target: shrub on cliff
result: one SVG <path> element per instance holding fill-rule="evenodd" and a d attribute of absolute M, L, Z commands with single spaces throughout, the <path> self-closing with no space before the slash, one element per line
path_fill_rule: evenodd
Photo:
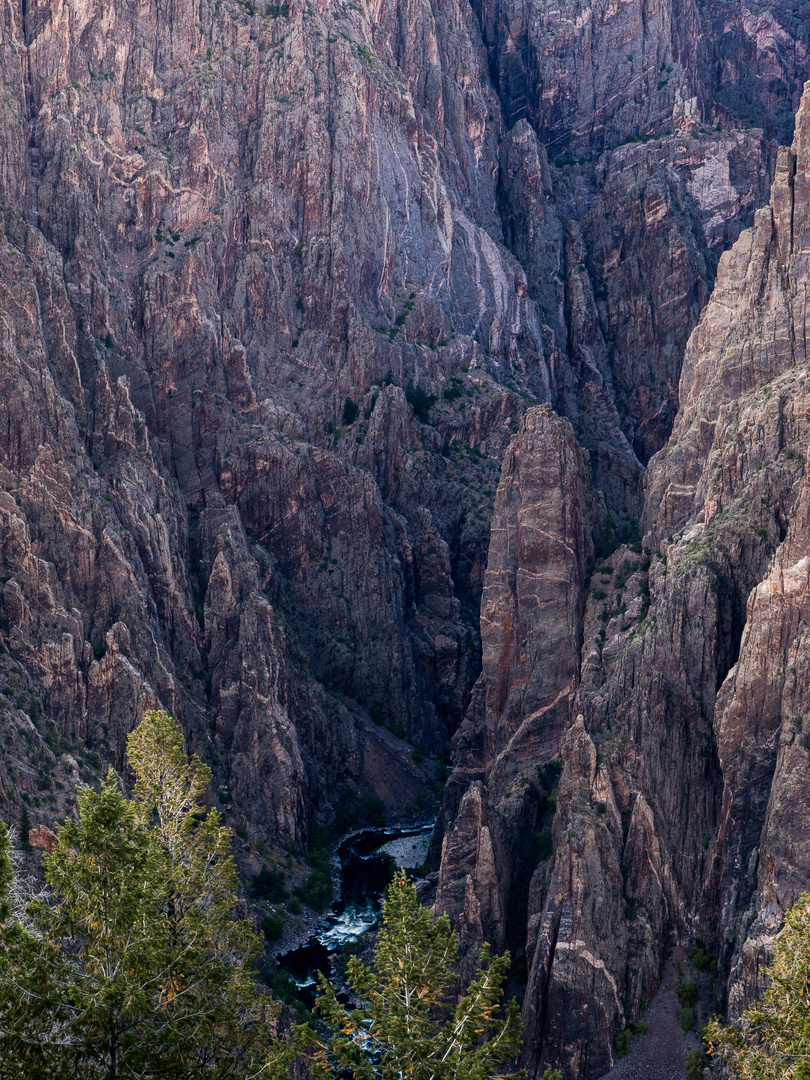
<path fill-rule="evenodd" d="M 707 1027 L 704 1037 L 712 1053 L 721 1056 L 736 1076 L 753 1080 L 810 1080 L 810 894 L 803 894 L 787 914 L 784 927 L 776 937 L 773 958 L 768 971 L 770 982 L 761 1000 L 751 1005 L 737 1021 L 725 1026 L 714 1020 Z"/>
<path fill-rule="evenodd" d="M 430 411 L 436 400 L 435 395 L 430 394 L 422 388 L 414 385 L 410 380 L 406 389 L 406 400 L 412 406 L 415 418 L 423 424 L 429 423 L 430 415 Z"/>
<path fill-rule="evenodd" d="M 284 874 L 277 869 L 269 868 L 265 865 L 258 874 L 253 877 L 251 885 L 251 894 L 258 899 L 266 900 L 272 903 L 280 903 L 288 898 L 289 892 L 284 883 Z"/>
<path fill-rule="evenodd" d="M 359 1080 L 397 1080 L 406 1075 L 411 1080 L 459 1080 L 463 1077 L 484 1080 L 517 1055 L 520 1043 L 520 1020 L 516 1002 L 512 998 L 504 1005 L 501 1000 L 510 957 L 491 957 L 485 945 L 476 975 L 463 997 L 454 1005 L 458 943 L 446 916 L 436 919 L 419 904 L 415 888 L 400 871 L 387 892 L 372 968 L 353 955 L 347 965 L 347 980 L 360 1007 L 352 1010 L 339 1000 L 332 986 L 321 976 L 321 994 L 315 1007 L 328 1034 L 324 1036 L 307 1025 L 295 1028 L 287 1044 L 275 1046 L 269 1074 L 275 1078 L 287 1077 L 296 1061 L 308 1056 L 312 1069 L 332 1078 L 351 1073 Z"/>
<path fill-rule="evenodd" d="M 205 811 L 203 800 L 211 773 L 198 759 L 185 757 L 180 729 L 166 713 L 150 712 L 129 739 L 129 759 L 136 776 L 134 801 L 125 798 L 111 769 L 98 791 L 87 789 L 78 798 L 78 821 L 67 821 L 58 829 L 59 845 L 42 859 L 51 893 L 28 906 L 31 931 L 12 921 L 5 900 L 10 882 L 0 833 L 0 1079 L 104 1077 L 242 1078 L 253 1075 L 273 1033 L 274 1007 L 253 978 L 251 967 L 260 955 L 261 942 L 250 924 L 235 914 L 237 878 L 230 851 L 230 836 L 215 810 Z"/>
<path fill-rule="evenodd" d="M 696 1004 L 698 996 L 698 987 L 696 982 L 693 980 L 688 982 L 680 982 L 677 988 L 677 995 L 680 1003 L 683 1008 L 691 1008 Z"/>
<path fill-rule="evenodd" d="M 693 1049 L 687 1052 L 684 1061 L 684 1075 L 687 1080 L 702 1080 L 704 1069 L 711 1066 L 711 1060 L 704 1051 L 697 1049 Z"/>
<path fill-rule="evenodd" d="M 22 802 L 19 823 L 19 847 L 21 851 L 29 854 L 33 852 L 33 848 L 31 844 L 29 834 L 32 826 L 29 809 L 25 802 Z"/>

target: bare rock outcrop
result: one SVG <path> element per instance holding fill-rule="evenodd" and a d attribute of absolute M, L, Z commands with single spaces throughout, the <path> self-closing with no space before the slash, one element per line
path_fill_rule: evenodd
<path fill-rule="evenodd" d="M 560 1064 L 566 1077 L 597 1077 L 614 1063 L 613 1039 L 656 993 L 666 941 L 704 941 L 718 961 L 717 995 L 735 1011 L 760 990 L 771 938 L 810 877 L 804 814 L 807 774 L 804 691 L 807 590 L 807 425 L 805 324 L 810 110 L 810 89 L 799 110 L 792 148 L 780 150 L 770 203 L 720 260 L 714 291 L 689 341 L 680 381 L 680 405 L 670 439 L 648 467 L 644 507 L 645 536 L 593 560 L 586 579 L 572 575 L 570 597 L 583 605 L 567 719 L 555 735 L 562 766 L 549 846 L 532 844 L 532 825 L 517 817 L 501 839 L 506 781 L 554 753 L 546 747 L 510 754 L 490 741 L 472 706 L 457 738 L 458 764 L 445 800 L 445 844 L 439 900 L 466 928 L 479 910 L 503 921 L 489 930 L 493 940 L 516 946 L 507 929 L 519 924 L 506 905 L 489 903 L 484 859 L 472 842 L 472 825 L 492 836 L 497 880 L 524 881 L 527 981 L 525 1066 L 538 1077 L 547 1065 Z M 500 657 L 499 672 L 511 673 L 521 653 L 518 647 Z M 490 560 L 493 586 L 498 580 L 497 545 Z M 548 660 L 540 669 L 551 680 L 555 669 Z M 535 630 L 549 633 L 549 621 L 537 620 Z M 569 656 L 558 641 L 552 656 Z"/>
<path fill-rule="evenodd" d="M 582 584 L 593 548 L 592 530 L 599 504 L 592 487 L 588 457 L 576 442 L 570 424 L 547 406 L 529 410 L 507 453 L 495 503 L 487 571 L 481 606 L 482 668 L 465 720 L 454 740 L 455 767 L 445 795 L 441 866 L 436 905 L 461 921 L 463 943 L 468 950 L 486 940 L 501 948 L 516 936 L 522 902 L 517 882 L 525 872 L 525 839 L 536 829 L 543 790 L 543 766 L 556 757 L 577 682 L 583 613 Z"/>
<path fill-rule="evenodd" d="M 403 813 L 430 788 L 402 737 L 434 756 L 457 755 L 442 812 L 438 905 L 453 912 L 469 957 L 485 937 L 526 959 L 527 1067 L 560 1061 L 570 1077 L 593 1077 L 611 1064 L 613 1035 L 655 990 L 665 926 L 713 942 L 735 1003 L 755 987 L 758 952 L 804 875 L 804 840 L 786 821 L 802 787 L 801 672 L 802 542 L 808 105 L 800 111 L 793 151 L 783 150 L 810 66 L 807 17 L 789 0 L 531 4 L 409 0 L 351 4 L 90 0 L 9 0 L 0 13 L 0 802 L 15 819 L 24 797 L 45 828 L 70 807 L 76 785 L 123 761 L 127 733 L 146 707 L 170 708 L 214 773 L 214 796 L 247 844 L 305 845 L 311 824 L 329 827 L 347 791 L 381 793 L 390 772 L 390 812 Z M 632 519 L 643 515 L 647 553 L 633 539 Z M 609 554 L 617 530 L 633 543 Z"/>
<path fill-rule="evenodd" d="M 28 841 L 32 847 L 40 849 L 48 853 L 52 852 L 58 844 L 58 839 L 55 833 L 46 826 L 40 826 L 30 830 L 28 836 Z"/>

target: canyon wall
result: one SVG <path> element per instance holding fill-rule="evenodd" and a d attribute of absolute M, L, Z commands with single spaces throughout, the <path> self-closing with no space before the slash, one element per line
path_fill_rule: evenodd
<path fill-rule="evenodd" d="M 249 852 L 271 843 L 304 850 L 311 826 L 331 827 L 342 800 L 373 793 L 394 817 L 429 803 L 436 757 L 454 756 L 436 837 L 440 904 L 455 914 L 469 958 L 484 937 L 526 956 L 527 1067 L 561 1061 L 570 1076 L 594 1077 L 611 1064 L 613 1034 L 657 985 L 663 926 L 702 934 L 722 952 L 721 983 L 736 1002 L 758 985 L 759 951 L 803 875 L 801 835 L 786 823 L 800 786 L 801 734 L 802 311 L 805 112 L 792 151 L 785 151 L 810 65 L 810 25 L 799 0 L 514 3 L 408 0 L 258 4 L 248 0 L 7 2 L 0 23 L 0 813 L 15 820 L 24 795 L 37 824 L 51 825 L 108 760 L 121 769 L 126 735 L 147 706 L 169 708 L 214 773 L 214 796 Z"/>
<path fill-rule="evenodd" d="M 2 16 L 4 118 L 0 178 L 3 337 L 2 460 L 8 538 L 0 555 L 5 582 L 0 628 L 9 655 L 9 722 L 20 736 L 2 781 L 5 801 L 36 785 L 25 739 L 57 767 L 29 713 L 43 717 L 58 750 L 62 742 L 121 762 L 125 734 L 145 706 L 159 702 L 180 717 L 192 743 L 209 761 L 235 823 L 266 839 L 303 844 L 313 815 L 328 824 L 342 785 L 376 784 L 364 774 L 365 748 L 397 762 L 386 727 L 442 755 L 466 705 L 480 659 L 475 615 L 486 552 L 489 505 L 503 451 L 528 401 L 548 400 L 553 382 L 540 320 L 519 265 L 503 246 L 496 202 L 499 112 L 469 11 L 449 5 L 437 21 L 426 9 L 262 8 L 233 3 L 119 4 L 7 5 Z M 402 783 L 411 796 L 427 782 L 405 763 Z"/>
<path fill-rule="evenodd" d="M 666 943 L 705 941 L 719 963 L 715 990 L 723 1006 L 737 1011 L 760 991 L 770 943 L 787 909 L 808 886 L 810 857 L 804 811 L 808 795 L 808 745 L 804 700 L 808 608 L 807 455 L 808 436 L 806 295 L 810 228 L 810 84 L 800 108 L 792 147 L 779 150 L 770 202 L 720 261 L 715 288 L 686 349 L 680 384 L 680 406 L 670 440 L 651 460 L 645 479 L 644 537 L 591 561 L 589 579 L 569 572 L 566 608 L 533 623 L 537 644 L 526 680 L 536 695 L 512 720 L 513 726 L 538 722 L 535 701 L 555 702 L 542 738 L 527 753 L 473 705 L 456 738 L 457 764 L 446 799 L 439 901 L 464 926 L 479 918 L 477 939 L 508 942 L 508 900 L 530 873 L 524 918 L 527 967 L 525 1064 L 533 1076 L 558 1061 L 570 1077 L 600 1076 L 613 1064 L 613 1035 L 637 1017 L 657 989 Z M 525 493 L 512 520 L 500 520 L 497 510 L 521 476 L 515 459 L 522 431 L 504 462 L 484 593 L 498 597 L 489 625 L 502 624 L 522 601 L 517 584 L 503 589 L 499 560 L 503 529 L 515 545 L 521 528 L 546 529 L 546 512 L 564 487 L 557 478 Z M 544 807 L 544 770 L 557 752 L 562 760 L 550 849 L 539 860 L 530 840 Z M 472 702 L 497 696 L 518 647 L 483 668 Z M 558 581 L 557 559 L 517 558 L 513 581 L 529 574 L 539 592 Z M 566 534 L 573 539 L 594 520 L 581 501 Z M 571 631 L 570 611 L 579 611 L 573 663 L 558 639 Z M 472 824 L 494 841 L 471 856 L 468 841 Z M 560 697 L 557 665 L 567 656 L 568 686 Z M 551 717 L 565 715 L 562 732 Z M 532 409 L 524 425 L 539 421 Z"/>

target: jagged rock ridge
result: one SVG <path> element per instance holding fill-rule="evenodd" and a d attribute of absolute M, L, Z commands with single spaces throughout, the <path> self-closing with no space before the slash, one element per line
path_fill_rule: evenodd
<path fill-rule="evenodd" d="M 518 122 L 503 86 L 493 89 L 490 33 L 463 4 L 392 3 L 373 13 L 356 5 L 146 4 L 136 10 L 111 0 L 6 6 L 0 28 L 5 119 L 0 147 L 4 326 L 3 483 L 7 495 L 2 632 L 16 663 L 11 720 L 24 743 L 25 703 L 33 697 L 53 737 L 121 761 L 124 735 L 139 710 L 157 701 L 179 714 L 192 741 L 214 765 L 221 796 L 245 824 L 276 839 L 303 841 L 313 813 L 326 819 L 341 782 L 366 783 L 364 746 L 388 746 L 370 716 L 442 753 L 466 706 L 480 663 L 476 617 L 484 566 L 493 475 L 528 403 L 550 401 L 567 416 L 591 453 L 597 487 L 618 516 L 638 508 L 640 464 L 668 432 L 682 337 L 697 316 L 712 276 L 708 250 L 728 242 L 764 188 L 769 153 L 761 132 L 700 133 L 700 107 L 661 144 L 619 147 L 580 165 L 548 166 L 538 112 Z M 667 249 L 671 264 L 654 289 L 673 300 L 669 322 L 656 313 L 635 346 L 621 345 Z M 722 201 L 706 201 L 693 174 L 726 169 Z M 35 784 L 22 743 L 4 797 Z M 774 112 L 784 116 L 804 53 L 797 49 Z M 652 350 L 665 390 L 649 397 L 649 370 L 632 358 Z M 616 51 L 609 34 L 593 52 L 602 64 Z M 403 792 L 422 782 L 406 768 Z"/>
<path fill-rule="evenodd" d="M 534 1076 L 557 1061 L 571 1077 L 600 1076 L 613 1064 L 613 1034 L 637 1015 L 656 990 L 670 927 L 682 942 L 704 940 L 720 962 L 716 987 L 720 1000 L 737 1010 L 759 990 L 770 940 L 810 876 L 804 813 L 809 772 L 804 703 L 807 621 L 807 348 L 805 302 L 810 212 L 810 85 L 797 117 L 793 147 L 780 150 L 770 205 L 757 212 L 755 223 L 721 259 L 714 291 L 687 346 L 680 386 L 681 404 L 671 439 L 651 461 L 646 480 L 643 542 L 597 559 L 587 586 L 573 573 L 566 611 L 580 603 L 579 650 L 567 694 L 568 718 L 560 739 L 555 721 L 537 737 L 533 753 L 513 752 L 504 731 L 481 752 L 492 726 L 471 710 L 456 739 L 458 762 L 445 803 L 445 834 L 440 899 L 465 925 L 479 915 L 477 938 L 504 938 L 506 923 L 495 919 L 526 872 L 527 840 L 542 799 L 542 766 L 558 748 L 562 758 L 551 856 L 536 865 L 528 892 L 526 949 L 529 972 L 524 1008 L 527 1031 L 525 1063 Z M 554 623 L 539 619 L 531 678 L 550 699 L 558 690 L 551 666 L 562 653 L 555 639 L 571 622 L 560 610 Z M 485 854 L 462 861 L 471 800 L 494 842 Z M 541 485 L 526 493 L 518 513 L 541 529 L 549 494 Z M 516 655 L 508 654 L 495 672 L 485 665 L 472 701 L 492 696 Z M 520 598 L 514 585 L 499 598 L 501 621 Z M 516 483 L 520 470 L 508 456 L 502 490 Z M 535 717 L 533 700 L 512 724 Z M 557 579 L 555 561 L 547 561 L 549 582 Z M 526 564 L 542 580 L 544 569 Z M 587 529 L 587 512 L 576 528 Z"/>
<path fill-rule="evenodd" d="M 545 1052 L 586 1076 L 604 1067 L 625 1005 L 654 989 L 663 903 L 721 933 L 753 893 L 733 859 L 760 849 L 735 827 L 734 805 L 749 782 L 729 765 L 741 715 L 713 743 L 714 692 L 747 647 L 746 600 L 792 520 L 788 492 L 772 511 L 740 509 L 745 526 L 682 594 L 625 552 L 605 564 L 610 609 L 583 589 L 592 545 L 642 511 L 642 468 L 670 436 L 687 339 L 712 289 L 718 259 L 764 202 L 775 167 L 778 193 L 790 190 L 773 139 L 789 137 L 808 61 L 808 21 L 797 4 L 646 3 L 467 6 L 458 0 L 261 5 L 233 0 L 10 2 L 0 15 L 3 126 L 0 130 L 0 634 L 3 743 L 0 801 L 12 817 L 24 791 L 45 825 L 69 805 L 73 788 L 109 758 L 121 766 L 125 735 L 145 707 L 160 703 L 181 718 L 190 743 L 214 768 L 217 799 L 250 842 L 304 845 L 313 820 L 328 826 L 345 787 L 385 794 L 392 812 L 405 812 L 430 780 L 396 735 L 443 755 L 461 719 L 456 773 L 448 789 L 441 900 L 464 920 L 465 942 L 526 940 L 529 1064 Z M 653 465 L 645 510 L 668 560 L 688 559 L 699 470 L 722 427 L 699 412 Z M 548 771 L 563 743 L 553 874 L 534 873 L 521 843 L 550 812 Z M 581 857 L 567 843 L 593 790 L 607 809 Z M 698 801 L 685 816 L 680 788 L 669 790 L 665 836 L 650 792 L 676 769 Z M 624 736 L 638 760 L 609 770 L 594 729 L 597 723 Z M 639 676 L 647 639 L 632 627 L 655 608 L 661 643 Z M 694 908 L 693 885 L 711 873 L 723 905 Z M 611 933 L 608 953 L 571 948 L 572 911 L 585 940 Z M 662 715 L 673 723 L 666 755 L 642 750 L 660 743 Z M 576 1021 L 579 1003 L 599 1000 L 590 1030 Z M 756 783 L 764 800 L 771 759 L 763 752 Z M 652 912 L 628 927 L 626 902 Z M 547 522 L 531 543 L 532 514 Z"/>

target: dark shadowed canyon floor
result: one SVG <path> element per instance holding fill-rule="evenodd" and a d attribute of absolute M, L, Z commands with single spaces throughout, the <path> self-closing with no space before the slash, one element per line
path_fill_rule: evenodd
<path fill-rule="evenodd" d="M 605 1080 L 684 1080 L 683 1061 L 688 1050 L 699 1047 L 699 1040 L 694 1031 L 685 1034 L 679 1022 L 680 1007 L 676 992 L 676 977 L 673 962 L 669 960 L 665 966 L 661 987 L 642 1018 L 648 1027 L 647 1033 L 634 1038 L 628 1055 L 617 1063 L 606 1076 Z"/>

